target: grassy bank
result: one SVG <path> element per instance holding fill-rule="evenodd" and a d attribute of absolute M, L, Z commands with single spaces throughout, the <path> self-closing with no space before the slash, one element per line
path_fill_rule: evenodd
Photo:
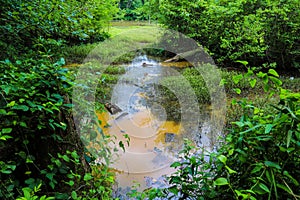
<path fill-rule="evenodd" d="M 217 175 L 207 180 L 207 187 L 213 187 L 210 191 L 217 190 L 216 183 L 220 185 L 224 183 L 213 182 L 214 179 L 224 180 L 224 176 L 228 177 L 232 174 L 241 174 L 249 172 L 248 167 L 259 160 L 259 166 L 273 173 L 273 169 L 279 170 L 280 167 L 274 164 L 279 156 L 273 156 L 277 153 L 279 141 L 287 141 L 288 144 L 281 144 L 280 151 L 288 157 L 294 149 L 285 149 L 295 141 L 290 139 L 286 139 L 284 134 L 289 131 L 286 127 L 282 128 L 282 124 L 288 125 L 290 117 L 289 110 L 279 110 L 273 106 L 279 105 L 281 99 L 290 103 L 291 108 L 298 112 L 295 105 L 296 94 L 292 99 L 292 95 L 280 96 L 278 91 L 273 97 L 269 96 L 272 90 L 280 90 L 280 85 L 284 89 L 288 89 L 294 92 L 299 92 L 300 84 L 300 78 L 282 77 L 276 78 L 276 71 L 266 75 L 275 79 L 268 79 L 261 75 L 261 79 L 257 78 L 254 74 L 249 77 L 245 77 L 245 73 L 236 71 L 231 71 L 221 70 L 220 73 L 226 94 L 227 107 L 226 118 L 227 122 L 226 133 L 236 140 L 228 141 L 228 145 L 221 148 L 219 159 L 221 164 L 217 162 L 220 168 L 228 165 L 237 171 L 231 171 L 227 169 L 217 170 L 208 176 Z M 140 27 L 124 26 L 116 26 L 111 29 L 112 35 L 111 39 L 101 43 L 81 46 L 69 47 L 69 53 L 78 58 L 86 59 L 92 62 L 91 69 L 92 72 L 103 72 L 98 81 L 98 86 L 96 90 L 96 101 L 102 103 L 110 100 L 110 96 L 114 85 L 119 79 L 121 75 L 125 73 L 127 67 L 116 65 L 112 65 L 104 70 L 104 65 L 94 63 L 91 61 L 96 61 L 111 64 L 130 62 L 137 53 L 129 50 L 137 47 L 141 48 L 156 41 L 157 30 L 152 26 L 144 25 Z M 176 92 L 182 96 L 186 95 L 186 83 L 190 86 L 195 93 L 198 101 L 202 105 L 209 105 L 211 102 L 209 88 L 205 80 L 214 78 L 214 73 L 208 73 L 209 76 L 204 78 L 202 74 L 195 68 L 179 69 L 182 80 L 189 81 L 184 84 L 181 80 L 179 76 L 168 76 L 163 79 L 159 88 L 160 97 L 151 99 L 152 102 L 163 105 L 170 120 L 180 121 L 180 114 L 181 110 L 179 102 L 176 96 L 169 88 L 177 88 Z M 208 163 L 204 167 L 202 158 L 189 154 L 185 157 L 188 162 L 190 158 L 198 160 L 191 160 L 192 164 L 190 168 L 186 165 L 182 165 L 182 169 L 190 169 L 196 165 L 202 166 L 197 169 L 214 166 L 215 164 Z M 243 180 L 244 176 L 236 178 L 231 176 L 232 183 L 238 188 L 243 184 L 234 183 Z M 269 180 L 265 178 L 263 183 L 258 182 L 262 180 L 256 180 L 260 189 L 265 187 L 264 183 L 270 187 Z M 281 119 L 283 123 L 272 119 L 273 113 L 277 113 L 279 119 L 284 115 L 288 116 Z M 197 176 L 198 180 L 202 180 L 200 175 L 195 173 L 193 176 L 187 176 L 186 180 Z M 277 81 L 278 85 L 272 89 L 273 81 Z M 256 172 L 257 168 L 250 173 L 256 174 L 254 178 L 259 176 Z M 276 176 L 281 176 L 284 172 L 279 171 Z M 272 148 L 266 148 L 267 144 L 272 144 Z M 261 158 L 261 155 L 268 155 L 268 158 Z M 260 190 L 256 189 L 256 183 L 253 187 L 255 192 Z M 273 137 L 273 132 L 281 137 Z M 271 87 L 265 91 L 266 84 Z M 240 164 L 239 168 L 235 168 L 236 163 Z M 211 154 L 212 158 L 216 158 L 215 154 Z M 175 165 L 180 166 L 182 163 L 175 163 Z M 232 151 L 229 155 L 228 152 L 232 147 Z M 246 161 L 249 158 L 253 158 L 253 160 Z M 223 160 L 228 157 L 228 162 Z M 220 195 L 225 191 L 220 190 Z M 272 130 L 273 126 L 278 128 Z M 257 138 L 252 136 L 257 134 Z M 220 179 L 216 178 L 220 175 Z"/>
<path fill-rule="evenodd" d="M 97 59 L 101 59 L 101 57 L 112 57 L 111 62 L 116 63 L 124 63 L 129 62 L 135 57 L 135 53 L 130 51 L 135 48 L 141 48 L 154 43 L 157 42 L 158 37 L 161 33 L 157 25 L 150 24 L 138 22 L 112 22 L 112 25 L 109 29 L 110 39 L 106 40 L 105 42 L 101 42 L 92 44 L 86 44 L 67 47 L 64 50 L 64 55 L 68 64 L 73 63 L 81 63 L 88 57 L 93 57 Z M 120 54 L 121 52 L 121 56 L 115 56 Z"/>

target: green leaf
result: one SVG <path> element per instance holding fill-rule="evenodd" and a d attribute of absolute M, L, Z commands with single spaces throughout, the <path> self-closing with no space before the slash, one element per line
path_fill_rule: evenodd
<path fill-rule="evenodd" d="M 236 194 L 240 197 L 240 196 L 244 199 L 249 199 L 249 194 L 248 193 L 250 192 L 248 192 L 245 194 L 244 195 L 241 191 L 237 190 L 234 190 Z M 244 191 L 243 190 L 243 192 L 244 192 Z M 250 196 L 250 198 L 251 198 L 251 197 Z"/>
<path fill-rule="evenodd" d="M 70 160 L 68 156 L 67 155 L 63 155 L 62 157 L 64 161 L 65 160 L 67 162 L 71 161 Z"/>
<path fill-rule="evenodd" d="M 288 193 L 291 194 L 292 191 L 287 187 L 284 185 L 277 183 L 276 185 L 277 187 L 282 189 Z"/>
<path fill-rule="evenodd" d="M 63 106 L 70 108 L 74 107 L 74 104 L 63 104 Z"/>
<path fill-rule="evenodd" d="M 283 174 L 289 178 L 291 181 L 292 179 L 292 181 L 295 186 L 299 186 L 299 182 L 293 177 L 290 175 L 288 171 L 284 171 Z"/>
<path fill-rule="evenodd" d="M 2 109 L 0 109 L 0 115 L 6 115 L 7 114 L 6 110 Z"/>
<path fill-rule="evenodd" d="M 14 171 L 16 169 L 16 165 L 8 164 L 6 164 L 6 167 L 12 169 Z"/>
<path fill-rule="evenodd" d="M 266 73 L 264 73 L 260 71 L 260 72 L 256 74 L 257 76 L 257 77 L 261 78 L 266 77 Z"/>
<path fill-rule="evenodd" d="M 28 111 L 29 109 L 29 107 L 25 105 L 15 105 L 17 106 L 13 106 L 12 108 L 18 110 Z"/>
<path fill-rule="evenodd" d="M 13 172 L 11 170 L 5 169 L 6 170 L 2 169 L 1 170 L 0 172 L 4 174 L 11 174 Z"/>
<path fill-rule="evenodd" d="M 74 159 L 78 159 L 80 157 L 77 153 L 76 151 L 72 151 L 71 154 L 71 155 Z"/>
<path fill-rule="evenodd" d="M 273 77 L 269 77 L 270 80 L 278 87 L 282 85 L 282 81 L 280 79 Z"/>
<path fill-rule="evenodd" d="M 219 155 L 221 156 L 218 156 L 218 159 L 225 165 L 226 165 L 227 157 L 223 155 Z"/>
<path fill-rule="evenodd" d="M 173 186 L 167 189 L 170 191 L 170 192 L 176 195 L 178 195 L 179 190 L 178 189 L 176 185 Z"/>
<path fill-rule="evenodd" d="M 36 108 L 36 104 L 31 101 L 27 100 L 26 101 L 26 102 L 29 106 L 34 108 L 35 106 Z"/>
<path fill-rule="evenodd" d="M 273 125 L 271 124 L 267 124 L 265 127 L 265 134 L 269 134 L 272 129 Z"/>
<path fill-rule="evenodd" d="M 268 187 L 264 184 L 262 183 L 260 183 L 258 184 L 261 189 L 268 193 L 270 193 L 270 191 Z"/>
<path fill-rule="evenodd" d="M 271 161 L 265 161 L 264 164 L 268 167 L 276 168 L 277 169 L 281 169 L 281 168 L 278 164 Z"/>
<path fill-rule="evenodd" d="M 227 83 L 226 79 L 222 78 L 220 82 L 219 86 L 224 86 L 226 83 L 227 85 Z"/>
<path fill-rule="evenodd" d="M 26 159 L 26 163 L 33 163 L 33 160 L 31 158 L 27 157 Z"/>
<path fill-rule="evenodd" d="M 243 75 L 241 74 L 237 75 L 236 75 L 232 77 L 233 82 L 235 83 L 233 84 L 238 84 L 240 81 L 241 80 L 243 79 Z"/>
<path fill-rule="evenodd" d="M 67 182 L 68 185 L 73 186 L 74 185 L 74 181 L 70 180 L 71 181 Z"/>
<path fill-rule="evenodd" d="M 27 124 L 24 122 L 20 122 L 20 126 L 27 128 Z"/>
<path fill-rule="evenodd" d="M 11 102 L 7 104 L 7 107 L 11 107 L 15 105 L 15 101 L 11 101 Z"/>
<path fill-rule="evenodd" d="M 4 134 L 7 134 L 12 132 L 12 128 L 3 128 L 1 132 Z"/>
<path fill-rule="evenodd" d="M 51 181 L 52 182 L 49 182 L 50 187 L 53 189 L 55 188 L 55 183 Z"/>
<path fill-rule="evenodd" d="M 25 199 L 29 200 L 30 198 L 31 200 L 31 196 L 30 193 L 31 189 L 29 188 L 22 188 L 22 189 Z"/>
<path fill-rule="evenodd" d="M 1 140 L 7 141 L 5 140 L 10 139 L 14 137 L 8 135 L 4 135 L 0 137 L 0 141 Z"/>
<path fill-rule="evenodd" d="M 84 176 L 84 181 L 88 181 L 93 179 L 92 175 L 90 173 L 86 173 Z"/>
<path fill-rule="evenodd" d="M 175 184 L 181 184 L 182 182 L 181 177 L 176 176 L 172 176 L 171 179 L 170 183 Z"/>
<path fill-rule="evenodd" d="M 239 60 L 235 61 L 235 62 L 243 64 L 245 66 L 249 65 L 248 64 L 248 62 L 246 61 Z"/>
<path fill-rule="evenodd" d="M 176 168 L 182 165 L 181 164 L 180 162 L 175 162 L 171 164 L 170 167 Z"/>
<path fill-rule="evenodd" d="M 232 89 L 238 94 L 241 94 L 241 89 L 237 88 Z"/>
<path fill-rule="evenodd" d="M 53 179 L 54 174 L 52 173 L 47 173 L 46 176 L 48 179 L 52 181 Z"/>
<path fill-rule="evenodd" d="M 227 166 L 224 167 L 228 170 L 229 174 L 231 174 L 238 173 L 234 170 L 233 170 Z"/>
<path fill-rule="evenodd" d="M 234 122 L 231 124 L 235 124 L 241 128 L 245 126 L 245 123 L 243 122 Z"/>
<path fill-rule="evenodd" d="M 214 182 L 215 185 L 228 185 L 229 184 L 226 178 L 221 177 L 221 178 L 216 179 Z"/>
<path fill-rule="evenodd" d="M 279 77 L 278 73 L 273 69 L 269 69 L 268 74 L 272 75 L 276 77 Z"/>
<path fill-rule="evenodd" d="M 257 125 L 256 125 L 251 128 L 246 130 L 247 131 L 240 132 L 240 134 L 242 134 L 253 131 L 254 130 L 259 128 L 260 127 L 264 125 L 259 124 Z"/>
<path fill-rule="evenodd" d="M 256 84 L 257 80 L 255 79 L 250 79 L 250 81 L 249 82 L 251 87 L 254 88 Z"/>
<path fill-rule="evenodd" d="M 238 103 L 236 99 L 233 99 L 231 102 L 232 105 L 236 105 Z"/>
<path fill-rule="evenodd" d="M 289 130 L 287 136 L 287 149 L 290 145 L 290 144 L 293 132 L 292 130 Z"/>
<path fill-rule="evenodd" d="M 262 170 L 260 169 L 263 169 L 263 164 L 262 163 L 258 163 L 258 165 L 257 163 L 255 167 L 251 172 L 251 174 L 253 174 Z"/>

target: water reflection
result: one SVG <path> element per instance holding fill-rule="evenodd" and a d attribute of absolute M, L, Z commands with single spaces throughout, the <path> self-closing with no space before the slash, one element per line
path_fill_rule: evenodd
<path fill-rule="evenodd" d="M 129 146 L 125 146 L 125 151 L 119 149 L 112 167 L 119 172 L 116 177 L 119 188 L 131 187 L 136 181 L 141 185 L 140 189 L 145 189 L 149 187 L 162 186 L 166 184 L 165 179 L 161 177 L 166 174 L 170 174 L 174 171 L 169 167 L 172 162 L 176 160 L 176 156 L 181 149 L 183 144 L 183 138 L 186 137 L 194 141 L 199 145 L 210 147 L 213 136 L 211 135 L 211 125 L 209 122 L 210 113 L 206 112 L 199 112 L 199 107 L 197 102 L 189 102 L 184 110 L 188 110 L 191 106 L 189 113 L 183 115 L 180 123 L 167 120 L 168 116 L 165 107 L 169 102 L 165 102 L 165 104 L 159 104 L 153 100 L 157 93 L 157 86 L 162 78 L 169 76 L 179 76 L 177 70 L 171 70 L 155 61 L 147 58 L 147 56 L 138 56 L 133 61 L 131 65 L 127 67 L 127 71 L 120 79 L 113 89 L 111 103 L 117 105 L 122 109 L 122 113 L 117 114 L 113 116 L 106 113 L 98 113 L 98 118 L 102 122 L 101 126 L 105 134 L 113 135 L 117 141 L 122 141 L 124 145 L 129 141 L 123 136 L 127 134 L 130 138 Z"/>

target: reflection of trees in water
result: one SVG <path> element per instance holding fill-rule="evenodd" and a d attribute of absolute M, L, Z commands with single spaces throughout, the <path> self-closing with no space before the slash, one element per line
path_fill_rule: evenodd
<path fill-rule="evenodd" d="M 182 129 L 182 133 L 175 137 L 174 141 L 165 144 L 165 150 L 171 154 L 173 154 L 181 150 L 183 146 L 183 139 L 187 138 L 195 142 L 196 145 L 200 147 L 206 147 L 209 149 L 213 149 L 217 143 L 218 138 L 220 135 L 220 131 L 223 120 L 221 115 L 220 117 L 216 111 L 212 112 L 210 109 L 210 105 L 199 104 L 199 112 L 195 118 L 191 117 L 187 119 L 182 119 L 182 112 L 180 103 L 178 99 L 174 94 L 169 91 L 168 95 L 165 95 L 168 88 L 161 85 L 153 85 L 152 87 L 148 87 L 147 94 L 148 97 L 147 102 L 152 114 L 159 120 L 164 118 L 168 121 L 173 121 L 177 123 L 181 123 Z M 198 123 L 198 127 L 196 130 L 193 126 Z M 166 116 L 161 116 L 164 111 Z"/>
<path fill-rule="evenodd" d="M 182 132 L 180 135 L 176 135 L 175 141 L 167 144 L 166 149 L 171 152 L 174 151 L 178 152 L 183 146 L 183 138 L 187 138 L 195 142 L 196 145 L 200 147 L 206 147 L 211 150 L 216 146 L 218 142 L 218 137 L 221 135 L 220 130 L 222 130 L 223 122 L 223 116 L 221 115 L 219 116 L 214 110 L 213 112 L 210 110 L 208 105 L 199 105 L 200 114 L 198 118 L 200 119 L 197 123 L 197 118 L 192 118 L 181 120 L 181 112 L 180 105 L 178 101 L 168 101 L 163 97 L 159 97 L 154 99 L 159 101 L 156 102 L 151 100 L 152 104 L 154 102 L 164 106 L 165 111 L 167 116 L 167 120 L 176 122 L 181 123 L 182 128 Z M 194 127 L 195 124 L 198 124 L 198 128 L 196 130 Z M 154 111 L 151 112 L 158 117 Z"/>

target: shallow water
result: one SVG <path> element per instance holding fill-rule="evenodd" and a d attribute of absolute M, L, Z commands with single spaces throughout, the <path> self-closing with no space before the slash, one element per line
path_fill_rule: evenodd
<path fill-rule="evenodd" d="M 192 113 L 184 114 L 180 123 L 172 121 L 167 121 L 167 114 L 164 106 L 156 103 L 151 100 L 156 94 L 156 87 L 160 80 L 167 76 L 174 76 L 180 74 L 175 70 L 170 70 L 169 65 L 163 65 L 144 56 L 138 56 L 133 60 L 132 64 L 128 66 L 125 74 L 120 78 L 118 83 L 114 87 L 111 100 L 111 103 L 120 107 L 123 112 L 113 115 L 106 113 L 98 113 L 98 117 L 102 122 L 101 126 L 105 134 L 114 135 L 117 141 L 122 141 L 125 146 L 125 152 L 120 148 L 114 159 L 112 166 L 118 172 L 116 177 L 118 186 L 116 193 L 120 196 L 136 183 L 140 184 L 140 190 L 152 187 L 163 187 L 168 185 L 162 175 L 169 175 L 175 171 L 168 166 L 177 159 L 178 152 L 182 149 L 183 142 L 183 138 L 188 138 L 192 140 L 199 146 L 203 146 L 208 149 L 212 149 L 215 143 L 216 137 L 213 133 L 211 123 L 211 115 L 206 109 L 199 118 L 199 111 L 194 110 L 198 118 L 194 117 Z M 125 134 L 130 137 L 129 146 L 126 145 L 128 141 L 124 136 Z"/>

